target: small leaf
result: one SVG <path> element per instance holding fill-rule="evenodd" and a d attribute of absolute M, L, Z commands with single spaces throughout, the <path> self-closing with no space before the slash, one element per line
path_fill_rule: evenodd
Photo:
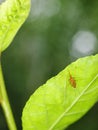
<path fill-rule="evenodd" d="M 62 130 L 70 125 L 83 116 L 94 104 L 98 99 L 98 54 L 94 56 L 90 56 L 83 58 L 81 58 L 75 62 L 72 63 L 56 76 L 47 81 L 46 84 L 45 84 L 38 88 L 35 92 L 30 98 L 26 104 L 23 111 L 22 120 L 23 126 L 23 130 Z"/>
<path fill-rule="evenodd" d="M 20 27 L 24 22 L 28 15 L 30 8 L 30 0 L 7 0 L 1 4 L 0 7 L 0 52 L 6 49 L 9 45 L 13 39 L 15 35 L 19 29 Z"/>

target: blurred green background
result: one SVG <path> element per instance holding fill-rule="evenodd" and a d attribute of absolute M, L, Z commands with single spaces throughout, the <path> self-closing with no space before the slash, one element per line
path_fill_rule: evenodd
<path fill-rule="evenodd" d="M 25 23 L 21 28 L 17 34 L 9 48 L 3 52 L 2 57 L 2 63 L 6 87 L 13 111 L 16 121 L 19 130 L 21 130 L 21 118 L 22 110 L 26 102 L 30 96 L 38 87 L 44 83 L 50 78 L 55 75 L 63 69 L 69 64 L 73 61 L 81 57 L 98 53 L 98 0 L 41 0 L 32 0 L 31 3 L 32 3 L 30 15 Z M 98 102 L 85 116 L 75 123 L 66 130 L 98 130 Z M 1 108 L 0 110 L 0 130 L 8 130 L 5 119 Z"/>

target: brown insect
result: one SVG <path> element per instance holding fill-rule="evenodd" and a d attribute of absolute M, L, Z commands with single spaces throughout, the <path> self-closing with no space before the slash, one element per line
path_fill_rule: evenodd
<path fill-rule="evenodd" d="M 71 77 L 73 76 L 69 73 L 70 78 L 69 81 L 72 87 L 75 88 L 76 88 L 76 79 L 75 81 L 74 77 Z"/>

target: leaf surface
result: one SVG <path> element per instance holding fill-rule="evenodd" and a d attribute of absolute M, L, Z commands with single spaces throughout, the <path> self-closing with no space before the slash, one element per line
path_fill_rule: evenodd
<path fill-rule="evenodd" d="M 0 5 L 0 52 L 6 49 L 9 45 L 13 39 L 15 35 L 21 26 L 24 22 L 27 17 L 30 10 L 30 0 L 7 0 L 1 4 Z"/>
<path fill-rule="evenodd" d="M 43 85 L 37 89 L 27 102 L 24 108 L 22 116 L 23 130 L 63 130 L 63 129 L 68 127 L 68 126 L 76 121 L 84 115 L 94 104 L 98 99 L 98 54 L 94 56 L 90 56 L 83 58 L 81 58 L 75 62 L 74 62 L 68 66 L 56 76 L 50 79 Z"/>

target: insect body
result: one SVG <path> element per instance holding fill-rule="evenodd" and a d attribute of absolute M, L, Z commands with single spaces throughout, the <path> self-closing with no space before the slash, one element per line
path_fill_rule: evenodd
<path fill-rule="evenodd" d="M 69 73 L 70 78 L 69 81 L 72 87 L 75 88 L 76 88 L 76 79 L 75 81 L 74 77 L 71 77 L 73 76 Z"/>

